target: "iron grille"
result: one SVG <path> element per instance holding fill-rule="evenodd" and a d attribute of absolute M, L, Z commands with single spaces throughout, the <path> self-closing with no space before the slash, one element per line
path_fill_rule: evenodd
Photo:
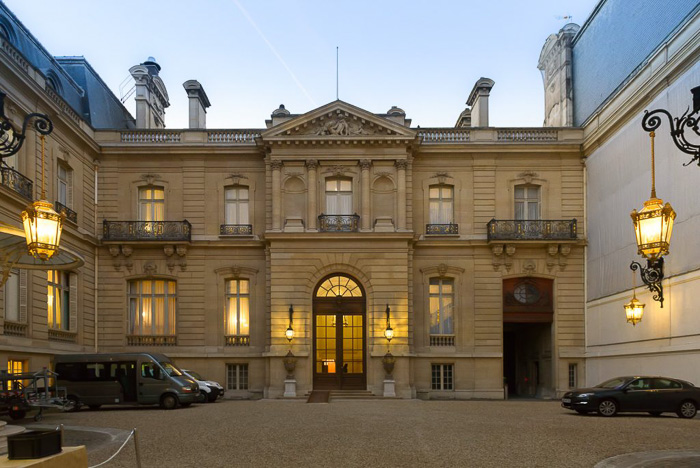
<path fill-rule="evenodd" d="M 565 240 L 576 239 L 577 233 L 577 223 L 576 219 L 566 220 L 497 220 L 493 219 L 487 223 L 488 240 Z"/>
<path fill-rule="evenodd" d="M 130 346 L 173 346 L 177 345 L 177 337 L 173 335 L 128 335 L 127 338 L 127 344 Z"/>
<path fill-rule="evenodd" d="M 225 342 L 226 346 L 250 346 L 250 337 L 247 335 L 225 335 Z"/>
<path fill-rule="evenodd" d="M 325 232 L 357 232 L 360 218 L 358 214 L 346 215 L 326 215 L 322 214 L 318 217 L 319 221 L 319 230 Z"/>
<path fill-rule="evenodd" d="M 191 225 L 187 220 L 181 221 L 105 221 L 103 223 L 103 239 L 110 241 L 191 241 Z"/>
<path fill-rule="evenodd" d="M 426 224 L 426 234 L 459 234 L 458 224 Z"/>
<path fill-rule="evenodd" d="M 232 236 L 241 235 L 252 235 L 252 225 L 248 224 L 224 224 L 220 226 L 220 235 L 234 235 Z"/>

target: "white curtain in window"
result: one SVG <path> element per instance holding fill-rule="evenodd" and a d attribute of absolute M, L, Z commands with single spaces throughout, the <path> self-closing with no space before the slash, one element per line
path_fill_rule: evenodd
<path fill-rule="evenodd" d="M 229 224 L 233 225 L 240 224 L 249 224 L 249 192 L 247 187 L 239 186 L 225 188 L 225 224 Z"/>
<path fill-rule="evenodd" d="M 175 323 L 176 301 L 176 285 L 175 281 L 157 280 L 132 281 L 129 286 L 129 316 L 130 320 L 129 329 L 130 333 L 136 335 L 176 335 Z"/>
<path fill-rule="evenodd" d="M 453 188 L 450 186 L 431 186 L 429 190 L 429 214 L 430 224 L 453 224 L 454 209 Z"/>
<path fill-rule="evenodd" d="M 19 280 L 19 271 L 13 270 L 4 286 L 4 305 L 5 319 L 6 321 L 19 322 L 20 313 L 19 310 L 19 299 L 20 295 Z"/>
<path fill-rule="evenodd" d="M 454 291 L 453 280 L 449 279 L 444 279 L 434 278 L 430 280 L 429 290 L 430 324 L 430 334 L 454 334 L 454 329 L 453 319 L 454 313 Z"/>
<path fill-rule="evenodd" d="M 226 335 L 249 335 L 250 329 L 250 301 L 249 280 L 229 280 L 226 284 Z"/>
<path fill-rule="evenodd" d="M 139 189 L 139 217 L 141 221 L 164 221 L 164 191 L 162 187 L 143 187 Z"/>
<path fill-rule="evenodd" d="M 520 185 L 515 186 L 514 201 L 514 215 L 516 220 L 536 220 L 540 219 L 540 187 L 535 185 Z"/>
<path fill-rule="evenodd" d="M 326 214 L 335 215 L 348 215 L 353 214 L 352 199 L 352 184 L 351 180 L 345 179 L 328 179 L 326 182 Z"/>

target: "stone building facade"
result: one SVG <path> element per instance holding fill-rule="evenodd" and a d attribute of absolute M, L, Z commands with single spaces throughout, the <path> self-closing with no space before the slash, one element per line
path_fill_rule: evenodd
<path fill-rule="evenodd" d="M 163 129 L 164 113 L 170 98 L 159 76 L 160 67 L 152 58 L 132 69 L 139 99 L 135 118 L 130 117 L 85 61 L 52 58 L 3 5 L 0 89 L 7 93 L 5 113 L 17 122 L 28 112 L 47 112 L 57 127 L 48 140 L 48 189 L 77 217 L 67 223 L 62 242 L 80 254 L 86 265 L 66 275 L 15 270 L 4 287 L 0 325 L 0 362 L 27 369 L 46 367 L 58 353 L 157 351 L 226 385 L 229 398 L 283 397 L 290 377 L 283 364 L 290 350 L 296 356 L 296 395 L 323 388 L 386 395 L 388 379 L 401 398 L 503 398 L 505 394 L 554 398 L 584 379 L 584 260 L 586 240 L 581 128 L 489 128 L 488 99 L 494 81 L 480 78 L 469 97 L 469 106 L 454 128 L 414 128 L 399 107 L 377 114 L 338 100 L 302 114 L 292 114 L 282 105 L 260 129 L 207 130 L 205 116 L 209 101 L 200 84 L 192 79 L 184 84 L 190 108 L 190 129 Z M 37 140 L 34 135 L 2 171 L 0 222 L 19 226 L 19 213 L 33 196 L 21 193 L 5 174 L 20 174 L 35 185 L 39 177 Z M 75 77 L 77 68 L 92 73 L 82 99 L 103 103 L 103 107 L 71 103 L 69 92 L 86 84 Z M 56 294 L 67 304 L 58 322 L 47 305 Z M 389 350 L 396 360 L 391 380 L 386 377 L 382 360 Z M 395 334 L 390 343 L 384 336 L 389 322 Z M 295 331 L 291 343 L 284 336 L 289 326 Z"/>

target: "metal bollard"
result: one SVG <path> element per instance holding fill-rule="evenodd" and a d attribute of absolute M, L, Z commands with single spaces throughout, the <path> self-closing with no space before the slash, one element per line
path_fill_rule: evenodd
<path fill-rule="evenodd" d="M 141 468 L 141 462 L 140 455 L 138 437 L 137 430 L 135 427 L 133 430 L 134 438 L 134 442 L 136 458 L 136 464 L 137 468 Z"/>
<path fill-rule="evenodd" d="M 61 447 L 65 446 L 64 445 L 64 424 L 60 424 L 60 439 Z"/>

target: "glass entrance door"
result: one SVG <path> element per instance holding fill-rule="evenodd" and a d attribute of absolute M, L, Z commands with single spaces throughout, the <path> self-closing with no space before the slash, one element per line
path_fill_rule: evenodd
<path fill-rule="evenodd" d="M 314 299 L 314 389 L 366 389 L 365 334 L 365 308 L 361 290 L 354 281 L 346 277 L 336 276 L 323 281 Z"/>

